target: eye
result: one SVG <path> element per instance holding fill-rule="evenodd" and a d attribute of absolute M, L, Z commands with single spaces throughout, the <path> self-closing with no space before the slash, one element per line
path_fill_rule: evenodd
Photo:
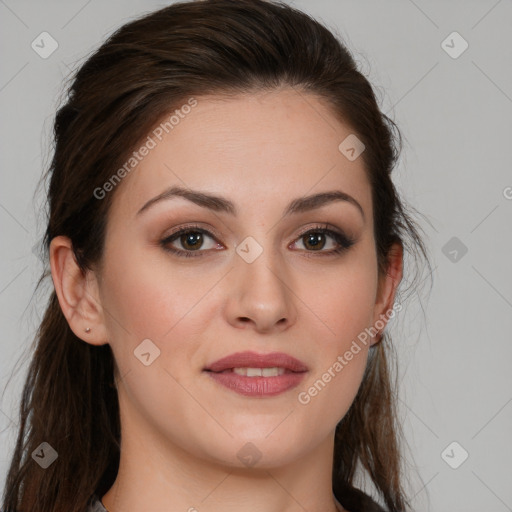
<path fill-rule="evenodd" d="M 204 250 L 217 248 L 221 244 L 216 243 L 213 235 L 208 231 L 202 228 L 195 226 L 188 226 L 180 229 L 164 239 L 160 243 L 165 250 L 181 257 L 190 257 L 203 256 L 201 254 Z M 210 246 L 204 247 L 205 240 L 210 239 Z M 178 244 L 182 248 L 177 248 L 174 244 Z"/>
<path fill-rule="evenodd" d="M 164 250 L 180 257 L 202 257 L 206 251 L 219 249 L 223 247 L 216 239 L 212 233 L 198 226 L 185 226 L 176 231 L 161 241 L 160 244 Z M 328 256 L 342 253 L 352 246 L 356 241 L 349 237 L 340 231 L 328 228 L 329 224 L 311 228 L 307 231 L 302 233 L 297 240 L 289 246 L 302 245 L 299 249 L 306 251 L 308 257 L 313 256 Z M 325 250 L 326 246 L 329 250 Z"/>
<path fill-rule="evenodd" d="M 298 243 L 302 245 L 307 252 L 318 252 L 320 256 L 327 256 L 335 254 L 339 254 L 345 251 L 353 245 L 356 241 L 342 233 L 328 228 L 327 225 L 315 227 L 301 234 L 297 242 L 294 242 L 293 246 Z M 331 250 L 323 250 L 326 248 Z"/>

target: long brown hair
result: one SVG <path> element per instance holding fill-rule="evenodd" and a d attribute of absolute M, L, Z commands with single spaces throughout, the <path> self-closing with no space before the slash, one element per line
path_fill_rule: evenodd
<path fill-rule="evenodd" d="M 402 138 L 394 122 L 381 112 L 372 88 L 341 41 L 321 24 L 285 3 L 268 0 L 206 0 L 178 2 L 129 23 L 117 30 L 73 75 L 65 102 L 55 116 L 53 157 L 45 176 L 48 198 L 47 225 L 42 244 L 47 262 L 50 242 L 58 234 L 71 238 L 76 259 L 83 272 L 101 263 L 106 222 L 115 189 L 100 201 L 94 191 L 103 186 L 122 165 L 160 119 L 195 95 L 248 93 L 288 86 L 301 93 L 317 95 L 328 103 L 340 121 L 347 124 L 367 148 L 361 155 L 371 186 L 379 273 L 386 273 L 390 246 L 397 241 L 410 253 L 429 262 L 418 228 L 406 211 L 390 178 L 401 150 Z M 113 355 L 109 345 L 93 346 L 80 340 L 70 329 L 53 290 L 37 334 L 20 406 L 18 435 L 7 477 L 2 506 L 3 511 L 83 512 L 92 493 L 105 494 L 116 478 L 120 453 L 120 423 Z M 332 490 L 347 509 L 381 510 L 354 485 L 357 466 L 371 478 L 380 499 L 391 512 L 408 510 L 402 479 L 402 458 L 399 448 L 400 431 L 396 419 L 396 390 L 387 356 L 392 344 L 388 334 L 371 350 L 362 384 L 353 404 L 336 429 Z M 45 470 L 35 463 L 30 454 L 44 441 L 56 449 L 59 459 Z M 50 276 L 48 265 L 37 286 Z"/>

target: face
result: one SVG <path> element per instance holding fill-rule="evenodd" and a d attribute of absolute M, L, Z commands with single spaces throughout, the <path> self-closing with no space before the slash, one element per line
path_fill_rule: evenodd
<path fill-rule="evenodd" d="M 373 233 L 371 191 L 361 157 L 350 162 L 337 147 L 351 133 L 319 99 L 289 89 L 229 98 L 197 97 L 197 105 L 158 141 L 132 172 L 118 184 L 108 221 L 102 271 L 97 277 L 104 324 L 119 370 L 118 386 L 123 427 L 143 439 L 155 438 L 170 450 L 181 450 L 207 461 L 242 467 L 246 453 L 259 459 L 259 466 L 273 467 L 286 464 L 332 442 L 333 430 L 349 408 L 360 385 L 370 344 L 359 343 L 357 354 L 352 342 L 379 318 L 377 261 Z M 244 376 L 230 370 L 222 374 L 204 370 L 228 355 L 249 351 L 258 355 L 281 353 L 301 361 L 303 371 L 265 377 Z M 290 363 L 287 359 L 267 360 L 263 366 L 284 368 Z M 232 362 L 231 367 L 253 367 L 258 364 L 252 359 Z M 171 194 L 152 201 L 174 187 L 197 195 Z M 309 200 L 304 197 L 331 193 Z"/>

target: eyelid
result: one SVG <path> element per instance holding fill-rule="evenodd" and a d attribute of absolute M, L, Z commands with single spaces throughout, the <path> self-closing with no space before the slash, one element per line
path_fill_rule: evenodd
<path fill-rule="evenodd" d="M 173 229 L 162 237 L 161 236 L 160 243 L 169 243 L 170 239 L 179 233 L 188 231 L 199 232 L 213 239 L 218 243 L 224 245 L 219 242 L 219 238 L 221 238 L 216 229 L 209 225 L 207 227 L 203 227 L 200 223 L 196 223 L 192 222 L 181 225 Z"/>
<path fill-rule="evenodd" d="M 347 235 L 344 231 L 332 224 L 328 223 L 316 223 L 315 225 L 307 227 L 302 230 L 298 233 L 297 238 L 299 238 L 311 231 L 320 230 L 324 229 L 325 230 L 333 231 L 338 234 L 347 238 L 348 239 L 353 239 Z"/>

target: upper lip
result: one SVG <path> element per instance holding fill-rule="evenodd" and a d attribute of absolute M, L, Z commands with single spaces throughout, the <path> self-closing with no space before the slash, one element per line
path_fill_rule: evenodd
<path fill-rule="evenodd" d="M 205 368 L 205 370 L 216 372 L 221 372 L 228 369 L 239 368 L 262 368 L 279 367 L 287 369 L 293 372 L 304 372 L 308 370 L 307 366 L 299 360 L 287 354 L 280 352 L 274 352 L 266 354 L 262 354 L 255 352 L 245 351 L 231 354 L 214 362 Z"/>

